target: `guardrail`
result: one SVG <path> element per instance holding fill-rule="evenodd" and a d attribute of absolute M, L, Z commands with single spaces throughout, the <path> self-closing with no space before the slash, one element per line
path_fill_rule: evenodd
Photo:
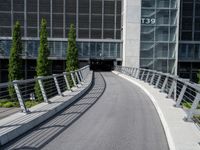
<path fill-rule="evenodd" d="M 200 103 L 199 105 L 200 99 L 200 86 L 194 83 L 185 80 L 185 79 L 166 73 L 164 73 L 153 70 L 138 68 L 116 66 L 115 69 L 117 71 L 125 74 L 130 76 L 148 83 L 153 86 L 160 89 L 160 93 L 161 92 L 167 93 L 167 97 L 169 98 L 173 98 L 173 99 L 176 103 L 175 107 L 181 107 L 185 109 L 183 110 L 186 110 L 187 115 L 186 119 L 189 121 L 193 120 L 200 124 Z"/>
<path fill-rule="evenodd" d="M 50 76 L 38 77 L 33 79 L 23 80 L 16 80 L 12 82 L 2 83 L 0 85 L 0 102 L 4 101 L 7 102 L 17 103 L 16 106 L 20 107 L 22 111 L 22 112 L 27 113 L 29 112 L 26 102 L 28 101 L 31 103 L 33 103 L 38 100 L 36 96 L 36 85 L 37 83 L 39 88 L 38 88 L 42 98 L 43 99 L 38 102 L 44 102 L 49 103 L 49 99 L 53 97 L 58 95 L 63 96 L 63 93 L 68 90 L 73 92 L 73 91 L 68 80 L 67 76 L 71 76 L 71 78 L 73 82 L 73 87 L 78 87 L 78 88 L 82 85 L 90 71 L 89 66 L 86 66 L 82 68 L 75 71 L 67 72 L 65 72 L 61 74 L 54 74 Z M 13 91 L 9 93 L 9 89 Z"/>

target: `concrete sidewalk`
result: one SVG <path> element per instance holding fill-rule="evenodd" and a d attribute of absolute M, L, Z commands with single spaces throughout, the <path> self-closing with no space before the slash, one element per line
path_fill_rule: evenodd
<path fill-rule="evenodd" d="M 156 108 L 159 115 L 164 128 L 170 149 L 177 150 L 200 150 L 200 144 L 199 146 L 200 138 L 200 132 L 198 127 L 192 122 L 187 122 L 183 119 L 186 117 L 186 113 L 182 108 L 178 108 L 174 107 L 175 103 L 176 102 L 171 99 L 166 98 L 167 95 L 165 93 L 161 93 L 160 90 L 151 86 L 143 81 L 134 78 L 120 73 L 115 71 L 112 72 L 116 74 L 117 74 L 121 77 L 128 80 L 129 81 L 138 86 L 143 90 L 144 90 L 146 94 L 150 97 Z"/>
<path fill-rule="evenodd" d="M 54 115 L 75 101 L 85 93 L 91 87 L 93 78 L 93 72 L 91 71 L 88 75 L 83 84 L 78 87 L 74 88 L 73 87 L 73 92 L 69 91 L 66 91 L 62 94 L 65 96 L 56 96 L 48 100 L 51 102 L 49 104 L 45 103 L 41 103 L 35 106 L 30 109 L 30 113 L 27 114 L 23 113 L 19 113 L 21 112 L 12 115 L 1 120 L 0 121 L 0 146 L 7 143 L 17 137 L 28 131 Z"/>

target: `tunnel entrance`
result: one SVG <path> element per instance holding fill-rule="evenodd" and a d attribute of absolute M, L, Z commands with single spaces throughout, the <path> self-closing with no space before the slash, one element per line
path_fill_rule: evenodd
<path fill-rule="evenodd" d="M 107 60 L 95 59 L 91 59 L 90 62 L 90 69 L 96 71 L 109 71 L 113 70 L 114 66 L 114 60 Z"/>

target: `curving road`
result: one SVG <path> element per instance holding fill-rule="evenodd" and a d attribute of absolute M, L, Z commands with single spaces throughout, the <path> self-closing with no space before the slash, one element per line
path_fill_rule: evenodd
<path fill-rule="evenodd" d="M 88 93 L 78 101 L 66 109 L 47 121 L 34 129 L 25 135 L 22 136 L 11 143 L 9 143 L 2 149 L 30 149 L 59 150 L 134 150 L 169 150 L 165 135 L 157 113 L 150 99 L 145 94 L 143 91 L 131 83 L 109 72 L 105 72 L 103 73 L 95 73 L 95 78 L 94 85 Z"/>

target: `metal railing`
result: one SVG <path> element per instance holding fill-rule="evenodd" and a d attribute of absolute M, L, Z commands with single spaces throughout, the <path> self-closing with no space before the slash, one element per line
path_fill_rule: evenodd
<path fill-rule="evenodd" d="M 50 98 L 51 98 L 58 95 L 63 96 L 63 93 L 68 90 L 73 92 L 73 91 L 70 86 L 70 84 L 68 80 L 68 76 L 70 76 L 73 81 L 73 83 L 72 87 L 81 87 L 81 86 L 85 81 L 90 70 L 89 66 L 86 66 L 82 68 L 75 71 L 67 72 L 65 72 L 61 74 L 54 74 L 50 76 L 38 77 L 33 79 L 23 80 L 16 80 L 12 82 L 4 83 L 0 83 L 0 103 L 1 105 L 3 101 L 4 102 L 9 105 L 15 104 L 15 107 L 20 107 L 22 111 L 22 112 L 27 113 L 29 112 L 26 101 L 27 102 L 28 100 L 31 104 L 33 101 L 33 103 L 37 101 L 38 103 L 43 102 L 49 103 Z M 42 100 L 38 100 L 37 93 L 36 95 L 36 90 L 41 94 L 41 96 Z M 36 85 L 38 85 L 37 90 L 36 87 Z M 10 102 L 12 103 L 7 103 Z"/>
<path fill-rule="evenodd" d="M 166 93 L 168 98 L 171 98 L 176 102 L 175 107 L 181 107 L 186 111 L 187 115 L 186 119 L 189 121 L 193 120 L 200 124 L 200 86 L 194 83 L 185 80 L 185 79 L 166 73 L 164 73 L 153 70 L 138 68 L 124 67 L 120 66 L 116 66 L 115 69 L 117 71 L 130 76 L 148 83 L 156 88 L 159 88 L 161 93 L 162 92 Z"/>

